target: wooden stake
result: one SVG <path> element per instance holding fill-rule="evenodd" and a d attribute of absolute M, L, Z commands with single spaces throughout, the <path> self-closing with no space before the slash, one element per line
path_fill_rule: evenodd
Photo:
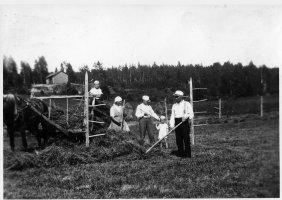
<path fill-rule="evenodd" d="M 192 110 L 194 110 L 193 107 L 193 88 L 192 81 L 192 77 L 190 77 L 189 86 L 190 84 L 190 103 L 192 107 Z M 190 129 L 191 135 L 191 142 L 193 146 L 194 144 L 194 118 L 192 118 L 191 121 L 191 125 Z"/>
<path fill-rule="evenodd" d="M 69 102 L 68 101 L 68 97 L 67 100 L 67 111 L 66 115 L 67 113 L 66 120 L 67 126 L 68 124 L 68 109 L 69 105 L 68 107 Z"/>
<path fill-rule="evenodd" d="M 85 116 L 86 132 L 86 147 L 89 147 L 89 108 L 88 99 L 89 101 L 88 96 L 88 72 L 86 72 L 85 75 Z"/>

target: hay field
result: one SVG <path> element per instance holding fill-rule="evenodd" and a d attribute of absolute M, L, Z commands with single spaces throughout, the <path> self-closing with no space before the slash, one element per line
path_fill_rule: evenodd
<path fill-rule="evenodd" d="M 170 148 L 166 150 L 155 149 L 147 155 L 142 155 L 145 148 L 138 145 L 138 126 L 133 126 L 131 135 L 125 138 L 119 133 L 110 133 L 106 139 L 101 138 L 91 143 L 90 151 L 85 150 L 84 145 L 72 144 L 63 142 L 55 143 L 44 154 L 44 149 L 41 154 L 17 152 L 12 156 L 8 146 L 8 140 L 4 134 L 4 198 L 142 198 L 198 198 L 279 197 L 279 123 L 278 116 L 250 120 L 240 123 L 229 123 L 205 126 L 196 128 L 195 144 L 192 148 L 192 159 L 183 159 L 170 155 L 169 152 L 175 149 L 174 134 L 169 137 Z M 18 158 L 18 164 L 26 167 L 8 169 L 12 160 Z M 29 140 L 31 145 L 36 145 L 35 141 Z M 115 154 L 112 150 L 117 150 L 120 154 Z M 55 164 L 48 159 L 55 159 Z M 43 162 L 48 164 L 37 164 Z M 20 137 L 17 142 L 20 144 Z"/>

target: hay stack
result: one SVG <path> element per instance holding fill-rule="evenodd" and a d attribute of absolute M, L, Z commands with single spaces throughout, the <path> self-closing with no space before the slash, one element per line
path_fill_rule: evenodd
<path fill-rule="evenodd" d="M 29 168 L 38 167 L 54 167 L 64 165 L 73 165 L 90 163 L 103 162 L 111 161 L 116 159 L 121 160 L 128 160 L 145 159 L 153 155 L 163 155 L 162 152 L 155 148 L 153 154 L 145 155 L 144 153 L 146 149 L 140 145 L 138 140 L 136 136 L 129 132 L 121 132 L 123 131 L 116 132 L 113 130 L 100 129 L 96 134 L 101 134 L 105 133 L 105 136 L 97 137 L 93 138 L 90 143 L 90 147 L 88 148 L 83 144 L 78 145 L 65 140 L 58 141 L 54 143 L 50 146 L 40 151 L 32 153 L 20 152 L 15 153 L 8 151 L 4 151 L 4 168 L 12 170 L 21 170 Z"/>

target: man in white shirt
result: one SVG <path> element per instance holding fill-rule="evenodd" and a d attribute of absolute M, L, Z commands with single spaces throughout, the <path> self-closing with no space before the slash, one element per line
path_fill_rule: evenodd
<path fill-rule="evenodd" d="M 176 142 L 178 149 L 177 156 L 182 157 L 191 157 L 190 135 L 190 124 L 188 120 L 191 120 L 194 116 L 193 110 L 191 104 L 188 102 L 183 100 L 183 92 L 178 90 L 174 94 L 176 102 L 177 103 L 174 103 L 172 107 L 172 111 L 170 121 L 170 127 L 172 128 L 182 122 L 182 124 L 178 126 L 175 130 L 176 138 Z M 184 147 L 183 145 L 184 142 Z"/>
<path fill-rule="evenodd" d="M 101 88 L 100 89 L 100 84 L 98 80 L 95 80 L 94 82 L 94 86 L 89 92 L 89 96 L 93 98 L 93 100 L 91 101 L 90 101 L 93 106 L 94 104 L 95 103 L 96 105 L 98 100 L 99 102 L 102 94 L 103 94 Z M 95 98 L 95 102 L 94 102 L 94 98 Z"/>
<path fill-rule="evenodd" d="M 154 143 L 153 128 L 152 119 L 151 119 L 152 117 L 158 120 L 160 120 L 159 116 L 154 112 L 152 108 L 149 104 L 150 100 L 148 95 L 147 97 L 146 95 L 142 97 L 143 103 L 139 104 L 136 109 L 136 113 L 135 114 L 139 121 L 140 135 L 142 142 L 144 142 L 146 130 L 148 133 L 149 139 L 151 144 Z"/>

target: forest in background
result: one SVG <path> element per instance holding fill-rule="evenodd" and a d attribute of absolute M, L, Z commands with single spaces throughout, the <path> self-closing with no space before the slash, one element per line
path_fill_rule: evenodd
<path fill-rule="evenodd" d="M 63 62 L 55 71 L 63 71 L 68 74 L 70 83 L 84 84 L 85 71 L 89 71 L 89 80 L 100 80 L 103 91 L 106 95 L 109 93 L 107 85 L 118 91 L 141 91 L 152 94 L 153 93 L 161 95 L 166 94 L 178 89 L 182 90 L 189 95 L 189 90 L 188 81 L 191 76 L 193 79 L 193 87 L 201 87 L 208 88 L 206 95 L 210 98 L 227 97 L 242 97 L 255 96 L 263 94 L 275 94 L 279 93 L 279 68 L 270 68 L 265 65 L 257 66 L 251 62 L 245 66 L 240 63 L 234 64 L 228 61 L 222 64 L 217 62 L 212 65 L 206 66 L 195 64 L 185 65 L 179 62 L 177 65 L 170 65 L 164 64 L 158 65 L 154 63 L 151 65 L 145 65 L 138 63 L 137 66 L 133 65 L 124 65 L 108 67 L 103 66 L 101 62 L 97 61 L 91 66 L 84 65 L 80 67 L 78 71 L 74 71 L 71 63 Z M 28 62 L 21 61 L 18 67 L 13 58 L 4 56 L 3 59 L 3 92 L 8 93 L 29 94 L 32 84 L 46 84 L 45 77 L 50 74 L 45 56 L 41 56 L 36 59 L 32 68 Z"/>

